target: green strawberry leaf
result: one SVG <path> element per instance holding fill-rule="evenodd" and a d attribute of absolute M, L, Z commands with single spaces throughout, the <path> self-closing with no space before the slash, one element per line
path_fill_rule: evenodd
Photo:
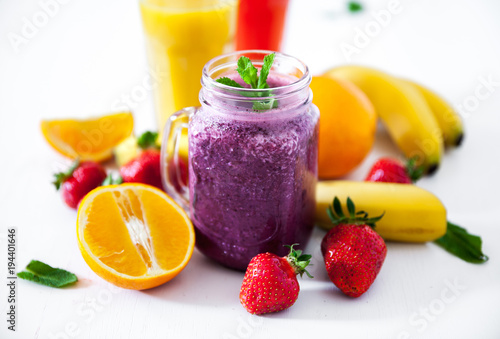
<path fill-rule="evenodd" d="M 80 164 L 80 160 L 76 159 L 71 166 L 66 172 L 61 172 L 54 174 L 54 181 L 52 182 L 56 188 L 56 190 L 59 190 L 62 184 L 68 179 L 72 176 L 73 172 L 77 169 Z"/>
<path fill-rule="evenodd" d="M 411 181 L 414 183 L 422 177 L 424 173 L 424 169 L 422 166 L 418 166 L 417 163 L 417 157 L 413 157 L 408 160 L 405 167 L 406 172 Z"/>
<path fill-rule="evenodd" d="M 305 269 L 310 263 L 312 256 L 308 254 L 302 254 L 302 250 L 296 250 L 292 247 L 300 245 L 298 244 L 294 244 L 292 245 L 284 245 L 291 250 L 290 251 L 286 258 L 288 262 L 294 270 L 296 274 L 300 274 L 301 278 L 305 272 L 310 279 L 314 277 Z"/>
<path fill-rule="evenodd" d="M 337 197 L 335 197 L 333 203 L 333 208 L 338 217 L 343 218 L 344 216 L 344 215 L 339 198 Z"/>
<path fill-rule="evenodd" d="M 346 216 L 343 211 L 339 198 L 335 195 L 332 205 L 329 205 L 327 209 L 327 213 L 333 225 L 336 226 L 342 224 L 354 224 L 361 225 L 365 224 L 373 228 L 375 227 L 375 223 L 377 222 L 384 216 L 385 212 L 380 215 L 380 216 L 369 218 L 367 213 L 364 211 L 360 211 L 356 212 L 355 204 L 350 197 L 347 197 L 347 208 L 350 216 Z"/>
<path fill-rule="evenodd" d="M 146 131 L 138 137 L 137 141 L 137 145 L 142 149 L 155 148 L 159 148 L 156 142 L 159 134 L 156 132 Z"/>
<path fill-rule="evenodd" d="M 434 241 L 437 244 L 450 253 L 469 263 L 484 263 L 489 259 L 482 251 L 482 241 L 480 237 L 476 235 L 469 234 L 466 229 L 465 229 L 448 221 L 446 234 L 440 238 Z"/>
<path fill-rule="evenodd" d="M 19 278 L 35 282 L 44 285 L 58 288 L 63 287 L 76 282 L 78 280 L 75 274 L 69 272 L 65 270 L 57 268 L 54 268 L 42 262 L 36 260 L 32 260 L 26 268 L 26 271 L 19 272 L 17 275 Z"/>
<path fill-rule="evenodd" d="M 311 259 L 312 257 L 312 255 L 306 254 L 302 254 L 304 255 L 300 255 L 297 259 L 299 261 L 307 261 Z"/>
<path fill-rule="evenodd" d="M 109 173 L 102 183 L 101 186 L 114 185 L 118 185 L 123 183 L 123 178 L 119 174 L 115 177 L 111 174 L 113 173 Z"/>
<path fill-rule="evenodd" d="M 347 207 L 349 214 L 352 217 L 350 218 L 355 218 L 356 213 L 355 212 L 355 206 L 352 200 L 351 200 L 349 196 L 347 199 Z"/>

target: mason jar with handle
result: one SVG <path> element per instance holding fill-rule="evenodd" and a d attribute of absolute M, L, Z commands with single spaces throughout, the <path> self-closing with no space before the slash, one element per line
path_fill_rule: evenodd
<path fill-rule="evenodd" d="M 289 250 L 284 246 L 298 243 L 303 249 L 309 240 L 314 223 L 319 111 L 312 103 L 312 93 L 309 87 L 311 79 L 307 66 L 296 58 L 276 52 L 273 66 L 267 80 L 269 89 L 238 88 L 225 85 L 216 81 L 220 76 L 228 77 L 244 85 L 236 70 L 238 57 L 247 56 L 258 69 L 262 68 L 264 56 L 272 52 L 251 50 L 230 53 L 214 58 L 204 66 L 200 96 L 201 107 L 192 107 L 181 110 L 170 117 L 164 129 L 162 147 L 162 177 L 165 190 L 189 212 L 196 231 L 196 246 L 202 253 L 230 268 L 244 270 L 253 256 L 267 251 L 284 256 Z M 187 186 L 184 181 L 185 164 L 179 154 L 179 142 L 186 127 L 188 131 L 189 154 L 188 159 L 189 182 Z"/>

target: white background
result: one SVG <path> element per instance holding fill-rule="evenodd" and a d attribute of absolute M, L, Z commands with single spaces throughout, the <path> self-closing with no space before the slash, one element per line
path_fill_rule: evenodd
<path fill-rule="evenodd" d="M 381 27 L 373 14 L 389 8 L 391 0 L 366 1 L 366 11 L 354 15 L 347 12 L 343 1 L 291 0 L 283 50 L 305 61 L 315 75 L 331 67 L 349 62 L 370 65 L 423 83 L 438 91 L 457 107 L 462 106 L 467 136 L 462 147 L 447 152 L 437 174 L 417 184 L 435 193 L 447 206 L 449 219 L 482 236 L 490 261 L 483 265 L 472 265 L 456 259 L 433 244 L 414 245 L 389 243 L 387 259 L 375 283 L 367 293 L 358 299 L 344 298 L 329 281 L 320 260 L 319 245 L 323 232 L 317 229 L 307 249 L 316 257 L 312 271 L 314 280 L 302 279 L 299 299 L 290 310 L 260 317 L 250 316 L 239 303 L 238 296 L 243 274 L 226 269 L 208 260 L 196 251 L 186 269 L 172 281 L 158 288 L 141 292 L 115 288 L 94 274 L 83 261 L 77 246 L 75 230 L 76 212 L 66 207 L 50 183 L 53 172 L 67 166 L 67 161 L 50 149 L 40 133 L 39 124 L 43 118 L 84 117 L 111 112 L 127 95 L 132 97 L 137 133 L 154 127 L 151 93 L 142 96 L 141 84 L 148 75 L 138 5 L 135 0 L 67 0 L 47 22 L 43 23 L 41 1 L 0 0 L 0 233 L 0 338 L 281 338 L 287 335 L 347 338 L 500 338 L 500 249 L 499 200 L 500 92 L 500 3 L 496 1 L 401 0 Z M 6 243 L 6 229 L 13 226 L 18 230 L 17 264 L 20 270 L 33 258 L 75 272 L 80 280 L 73 288 L 54 289 L 18 280 L 17 333 L 7 332 Z M 372 153 L 349 178 L 361 180 L 374 159 L 382 154 L 400 156 L 382 128 Z M 12 34 L 20 34 L 27 20 L 40 26 L 27 41 L 16 48 L 8 41 Z M 475 99 L 475 91 L 489 78 L 493 83 L 485 98 Z M 350 58 L 341 52 L 340 45 L 356 46 L 360 47 Z M 367 29 L 371 36 L 359 46 L 361 32 Z"/>

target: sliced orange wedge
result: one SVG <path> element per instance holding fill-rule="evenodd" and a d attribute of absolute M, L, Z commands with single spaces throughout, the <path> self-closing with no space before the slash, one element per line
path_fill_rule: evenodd
<path fill-rule="evenodd" d="M 182 271 L 190 259 L 194 248 L 195 238 L 193 226 L 188 216 L 183 209 L 162 191 L 148 185 L 132 183 L 99 187 L 87 194 L 80 204 L 77 217 L 77 234 L 79 246 L 84 259 L 95 273 L 109 282 L 124 288 L 139 290 L 156 287 L 172 279 Z"/>
<path fill-rule="evenodd" d="M 72 119 L 58 120 L 43 120 L 41 123 L 41 129 L 44 136 L 47 141 L 56 151 L 65 156 L 73 159 L 78 157 L 82 160 L 104 161 L 113 155 L 113 148 L 129 136 L 130 136 L 133 130 L 133 115 L 129 112 L 124 113 L 119 113 L 83 120 Z"/>

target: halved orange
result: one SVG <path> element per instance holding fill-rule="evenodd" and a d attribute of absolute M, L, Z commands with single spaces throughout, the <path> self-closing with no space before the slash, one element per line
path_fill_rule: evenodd
<path fill-rule="evenodd" d="M 129 136 L 130 136 L 133 130 L 133 115 L 129 112 L 124 112 L 93 118 L 82 120 L 75 119 L 53 120 L 43 120 L 41 123 L 41 129 L 44 136 L 47 141 L 56 151 L 65 156 L 73 159 L 78 158 L 82 160 L 104 161 L 113 155 L 113 148 Z"/>
<path fill-rule="evenodd" d="M 87 194 L 80 204 L 77 217 L 77 234 L 79 246 L 84 259 L 95 273 L 109 282 L 124 288 L 139 290 L 156 287 L 172 279 L 182 271 L 190 259 L 194 248 L 195 238 L 193 226 L 186 212 L 164 192 L 149 185 L 130 183 L 132 184 L 112 185 L 99 187 Z"/>

